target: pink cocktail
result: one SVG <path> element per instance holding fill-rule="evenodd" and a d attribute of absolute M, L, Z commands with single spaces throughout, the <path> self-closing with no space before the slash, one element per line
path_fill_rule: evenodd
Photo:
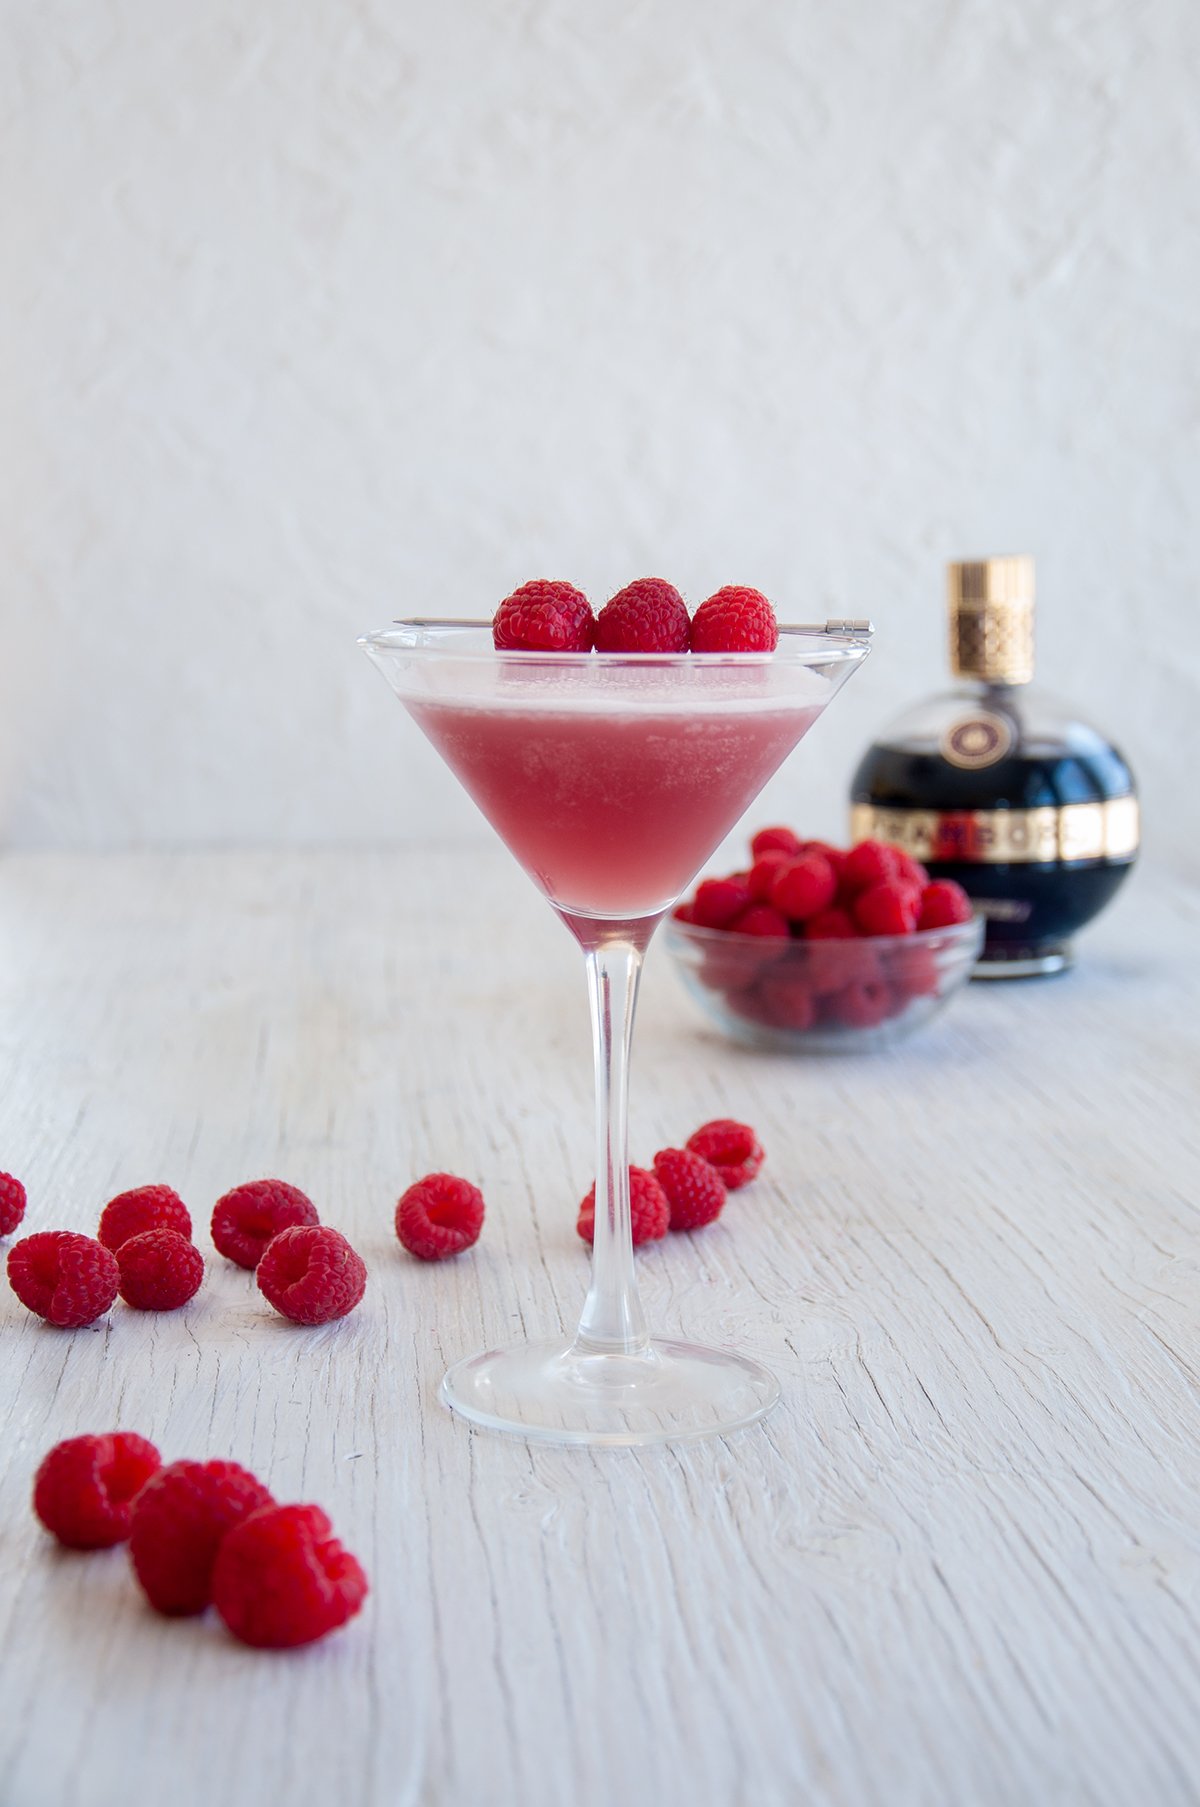
<path fill-rule="evenodd" d="M 585 920 L 647 918 L 668 910 L 819 712 L 768 707 L 732 713 L 655 710 L 652 702 L 645 708 L 542 709 L 500 704 L 409 703 L 410 713 L 527 872 L 562 914 Z"/>
<path fill-rule="evenodd" d="M 587 961 L 596 1069 L 596 1208 L 592 1280 L 576 1335 L 495 1350 L 457 1362 L 441 1383 L 444 1402 L 476 1424 L 558 1442 L 637 1444 L 712 1435 L 754 1422 L 774 1405 L 779 1387 L 767 1370 L 742 1355 L 648 1335 L 634 1277 L 627 1162 L 626 1077 L 640 968 L 653 929 L 866 653 L 869 642 L 850 625 L 782 630 L 773 654 L 599 654 L 493 651 L 490 622 L 401 622 L 361 642 L 421 729 L 578 939 Z"/>

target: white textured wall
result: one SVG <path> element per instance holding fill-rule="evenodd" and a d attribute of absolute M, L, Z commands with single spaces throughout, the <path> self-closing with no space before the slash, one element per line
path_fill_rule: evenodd
<path fill-rule="evenodd" d="M 1151 829 L 1182 852 L 1198 822 L 1182 742 L 1196 746 L 1200 451 L 1200 9 L 1195 0 L 844 0 L 75 0 L 3 0 L 1 182 L 7 253 L 2 292 L 0 838 L 19 845 L 390 835 L 470 820 L 352 644 L 356 631 L 398 611 L 479 612 L 528 574 L 570 575 L 599 600 L 632 574 L 662 572 L 697 599 L 731 578 L 764 585 L 790 614 L 873 612 L 879 651 L 810 745 L 807 805 L 790 778 L 790 813 L 830 830 L 856 752 L 890 711 L 937 680 L 942 654 L 941 563 L 959 551 L 1034 550 L 1041 564 L 1043 673 L 1119 732 L 1149 791 Z"/>

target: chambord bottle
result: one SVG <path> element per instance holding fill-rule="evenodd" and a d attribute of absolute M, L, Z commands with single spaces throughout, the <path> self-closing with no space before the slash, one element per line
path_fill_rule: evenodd
<path fill-rule="evenodd" d="M 918 705 L 889 726 L 860 762 L 852 787 L 853 838 L 875 837 L 903 846 L 928 866 L 933 876 L 955 879 L 969 892 L 988 927 L 977 976 L 1014 977 L 1060 971 L 1072 962 L 1072 937 L 1109 902 L 1134 864 L 1140 839 L 1135 781 L 1126 760 L 1104 736 L 1034 684 L 1034 563 L 1030 557 L 1010 556 L 951 564 L 947 570 L 953 688 Z"/>

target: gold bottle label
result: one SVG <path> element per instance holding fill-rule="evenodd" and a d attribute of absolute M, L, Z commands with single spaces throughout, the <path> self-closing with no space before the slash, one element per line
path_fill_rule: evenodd
<path fill-rule="evenodd" d="M 901 847 L 922 862 L 959 862 L 977 864 L 1075 863 L 1103 859 L 1128 862 L 1137 854 L 1140 837 L 1139 808 L 1137 798 L 1126 796 L 1099 803 L 1086 803 L 1018 810 L 939 811 L 855 803 L 850 816 L 853 842 L 872 837 Z"/>

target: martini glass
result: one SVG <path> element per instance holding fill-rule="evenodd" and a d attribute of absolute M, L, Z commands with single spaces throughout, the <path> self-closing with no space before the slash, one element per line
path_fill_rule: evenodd
<path fill-rule="evenodd" d="M 638 983 L 645 951 L 660 920 L 868 651 L 869 623 L 830 623 L 812 628 L 783 627 L 774 654 L 586 654 L 495 652 L 489 622 L 410 620 L 367 636 L 360 642 L 419 726 L 579 943 L 586 959 L 596 1074 L 596 1191 L 592 1278 L 575 1335 L 489 1351 L 458 1362 L 441 1382 L 444 1403 L 477 1425 L 560 1443 L 627 1445 L 691 1439 L 731 1431 L 762 1418 L 778 1398 L 778 1383 L 759 1363 L 732 1351 L 650 1336 L 635 1281 L 627 1165 L 627 1076 Z"/>

